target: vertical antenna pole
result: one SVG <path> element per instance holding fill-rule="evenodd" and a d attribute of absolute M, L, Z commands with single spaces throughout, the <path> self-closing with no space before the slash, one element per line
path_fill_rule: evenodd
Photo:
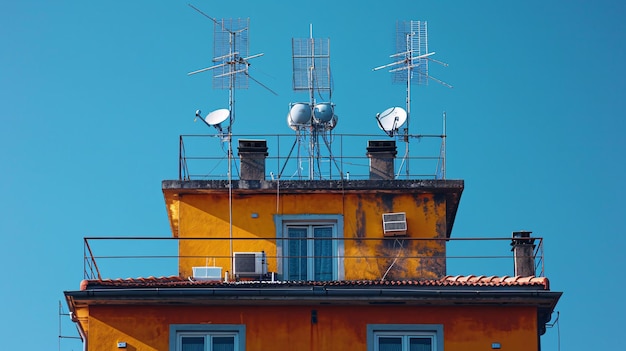
<path fill-rule="evenodd" d="M 309 70 L 309 83 L 310 105 L 312 109 L 312 113 L 314 114 L 315 99 L 314 92 L 314 82 L 315 60 L 315 45 L 312 32 L 312 22 L 310 26 L 311 64 Z M 315 156 L 317 141 L 317 137 L 315 121 L 313 119 L 311 135 L 309 142 L 310 143 L 309 152 L 309 180 L 314 180 L 314 170 L 315 164 L 314 160 Z"/>
<path fill-rule="evenodd" d="M 232 164 L 233 160 L 232 153 L 232 133 L 229 127 L 228 144 L 228 179 L 229 201 L 229 244 L 231 263 L 231 271 L 234 275 L 234 266 L 233 243 L 233 203 L 232 171 Z"/>
<path fill-rule="evenodd" d="M 413 50 L 412 45 L 412 32 L 407 35 L 407 55 L 406 53 L 407 61 L 407 93 L 406 100 L 407 114 L 405 140 L 405 156 L 407 160 L 406 165 L 406 172 L 407 180 L 410 176 L 410 172 L 409 167 L 410 163 L 409 146 L 409 129 L 411 113 L 411 89 L 412 63 L 412 54 Z"/>
<path fill-rule="evenodd" d="M 228 179 L 229 201 L 229 244 L 231 264 L 230 266 L 230 270 L 234 275 L 233 232 L 233 204 L 232 197 L 233 199 L 232 182 L 232 164 L 233 160 L 232 153 L 232 128 L 235 118 L 235 84 L 236 74 L 234 73 L 236 68 L 234 64 L 230 65 L 229 104 L 230 113 L 229 117 L 228 136 Z M 232 60 L 235 49 L 235 39 L 236 41 L 235 33 L 230 33 L 229 38 L 229 54 Z"/>
<path fill-rule="evenodd" d="M 444 110 L 443 117 L 443 150 L 442 171 L 442 176 L 445 181 L 446 177 L 446 147 L 447 131 L 447 125 L 446 127 L 447 120 L 447 115 L 445 111 Z"/>

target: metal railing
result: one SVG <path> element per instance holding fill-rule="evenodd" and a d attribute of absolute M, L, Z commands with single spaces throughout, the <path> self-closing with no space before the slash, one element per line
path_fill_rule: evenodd
<path fill-rule="evenodd" d="M 285 254 L 276 249 L 290 240 L 323 240 L 340 242 L 343 252 L 317 258 L 331 258 L 341 260 L 344 267 L 353 267 L 379 263 L 383 266 L 393 264 L 399 259 L 405 262 L 420 262 L 422 266 L 427 268 L 433 263 L 444 267 L 443 275 L 456 275 L 513 276 L 514 257 L 510 246 L 511 238 L 420 238 L 402 237 L 309 239 L 297 238 L 184 238 L 162 237 L 85 237 L 84 242 L 84 279 L 113 279 L 133 277 L 168 276 L 179 276 L 179 263 L 188 260 L 207 266 L 217 261 L 232 262 L 233 257 L 228 254 L 228 250 L 202 255 L 180 255 L 178 246 L 187 241 L 195 241 L 194 246 L 206 245 L 207 252 L 221 245 L 227 248 L 231 239 L 234 243 L 235 247 L 240 244 L 267 252 L 266 259 L 270 267 L 279 267 L 281 260 L 304 257 Z M 543 238 L 532 236 L 533 250 L 532 258 L 537 276 L 544 276 L 544 257 Z M 438 253 L 432 254 L 430 249 L 423 248 L 439 248 Z"/>
<path fill-rule="evenodd" d="M 237 151 L 237 141 L 250 139 L 267 141 L 268 155 L 265 161 L 265 179 L 303 180 L 332 179 L 367 179 L 369 175 L 369 159 L 366 155 L 367 141 L 372 140 L 392 140 L 396 141 L 397 153 L 395 160 L 395 179 L 445 179 L 445 147 L 446 135 L 404 135 L 386 139 L 380 135 L 342 134 L 330 134 L 321 136 L 312 142 L 310 135 L 286 134 L 261 135 L 227 135 L 180 135 L 179 140 L 179 180 L 227 179 L 229 170 L 229 153 L 232 164 L 232 179 L 238 179 L 241 163 Z"/>

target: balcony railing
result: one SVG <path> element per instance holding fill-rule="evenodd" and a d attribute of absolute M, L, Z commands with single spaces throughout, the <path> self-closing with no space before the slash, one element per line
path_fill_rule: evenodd
<path fill-rule="evenodd" d="M 457 275 L 514 276 L 514 256 L 511 250 L 511 238 L 457 238 L 435 239 L 402 237 L 370 238 L 299 239 L 275 238 L 183 238 L 157 237 L 86 237 L 84 241 L 84 279 L 110 279 L 158 276 L 178 276 L 182 262 L 187 262 L 189 266 L 212 266 L 217 264 L 223 268 L 222 274 L 230 269 L 233 258 L 226 249 L 226 254 L 214 253 L 187 255 L 179 255 L 180 245 L 191 244 L 195 247 L 205 247 L 210 251 L 216 248 L 233 246 L 235 251 L 264 251 L 270 271 L 275 271 L 285 259 L 301 257 L 282 253 L 276 247 L 290 240 L 335 240 L 341 242 L 342 253 L 322 256 L 320 258 L 340 259 L 342 266 L 348 269 L 381 263 L 383 267 L 392 267 L 399 259 L 403 264 L 419 262 L 418 267 L 444 266 L 442 275 Z M 532 259 L 537 276 L 544 276 L 544 260 L 543 239 L 539 237 L 527 238 L 532 245 Z M 355 250 L 354 247 L 387 248 L 382 250 Z M 431 249 L 419 250 L 431 247 L 444 248 L 433 255 Z M 258 250 L 238 250 L 237 247 L 257 247 Z M 360 275 L 351 273 L 352 278 Z"/>
<path fill-rule="evenodd" d="M 445 179 L 445 151 L 446 135 L 403 135 L 390 138 L 383 135 L 331 134 L 314 136 L 303 134 L 245 135 L 181 135 L 179 142 L 179 180 L 197 180 L 226 179 L 230 173 L 235 180 L 240 177 L 241 163 L 237 149 L 239 140 L 265 140 L 268 154 L 265 160 L 265 179 L 305 180 L 330 179 L 367 179 L 369 175 L 369 160 L 366 154 L 367 143 L 371 140 L 392 140 L 396 142 L 397 151 L 394 174 L 396 179 Z"/>

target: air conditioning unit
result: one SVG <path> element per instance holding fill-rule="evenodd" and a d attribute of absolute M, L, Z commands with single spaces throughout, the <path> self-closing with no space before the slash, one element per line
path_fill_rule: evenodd
<path fill-rule="evenodd" d="M 244 276 L 257 276 L 266 274 L 267 270 L 266 257 L 264 252 L 234 252 L 234 265 L 233 270 L 235 275 Z"/>
<path fill-rule="evenodd" d="M 396 213 L 385 213 L 382 215 L 383 219 L 383 236 L 395 236 L 406 235 L 407 231 L 406 212 L 398 212 Z"/>
<path fill-rule="evenodd" d="M 210 280 L 217 281 L 221 280 L 222 267 L 209 266 L 205 266 L 201 267 L 192 267 L 193 271 L 193 278 L 197 280 Z"/>

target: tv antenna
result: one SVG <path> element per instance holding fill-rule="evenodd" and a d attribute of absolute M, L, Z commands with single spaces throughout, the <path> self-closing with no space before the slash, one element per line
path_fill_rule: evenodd
<path fill-rule="evenodd" d="M 229 89 L 229 121 L 226 133 L 230 136 L 232 132 L 232 126 L 235 120 L 235 93 L 236 89 L 247 89 L 249 85 L 249 79 L 258 84 L 276 96 L 278 94 L 274 91 L 254 78 L 249 74 L 250 60 L 265 55 L 262 53 L 251 55 L 249 53 L 249 19 L 224 19 L 218 20 L 208 15 L 189 3 L 189 6 L 204 16 L 210 19 L 214 24 L 214 51 L 213 66 L 208 67 L 189 72 L 188 75 L 192 75 L 208 71 L 213 71 L 213 89 Z"/>
<path fill-rule="evenodd" d="M 449 88 L 453 86 L 434 77 L 429 74 L 429 61 L 448 67 L 448 64 L 431 58 L 436 53 L 428 51 L 428 30 L 426 21 L 412 21 L 396 21 L 396 53 L 388 56 L 396 61 L 371 69 L 375 71 L 388 68 L 392 76 L 392 83 L 406 84 L 406 112 L 398 107 L 388 109 L 376 115 L 379 127 L 392 137 L 402 135 L 406 144 L 405 159 L 409 157 L 409 124 L 411 116 L 411 85 L 426 85 L 432 80 Z M 406 162 L 406 173 L 409 174 L 408 162 Z M 402 133 L 398 130 L 404 124 Z"/>
<path fill-rule="evenodd" d="M 308 138 L 309 179 L 316 179 L 316 169 L 320 178 L 322 178 L 319 160 L 321 155 L 320 136 L 333 157 L 330 145 L 332 141 L 332 131 L 338 122 L 338 118 L 334 111 L 335 106 L 332 102 L 332 78 L 330 68 L 330 40 L 326 38 L 313 38 L 312 24 L 310 27 L 310 38 L 292 38 L 293 86 L 294 91 L 308 91 L 309 102 L 290 103 L 287 119 L 288 124 L 296 133 L 296 139 L 293 147 L 298 146 L 298 153 L 297 158 L 298 162 L 297 173 L 298 177 L 302 177 L 300 149 L 304 141 Z"/>

